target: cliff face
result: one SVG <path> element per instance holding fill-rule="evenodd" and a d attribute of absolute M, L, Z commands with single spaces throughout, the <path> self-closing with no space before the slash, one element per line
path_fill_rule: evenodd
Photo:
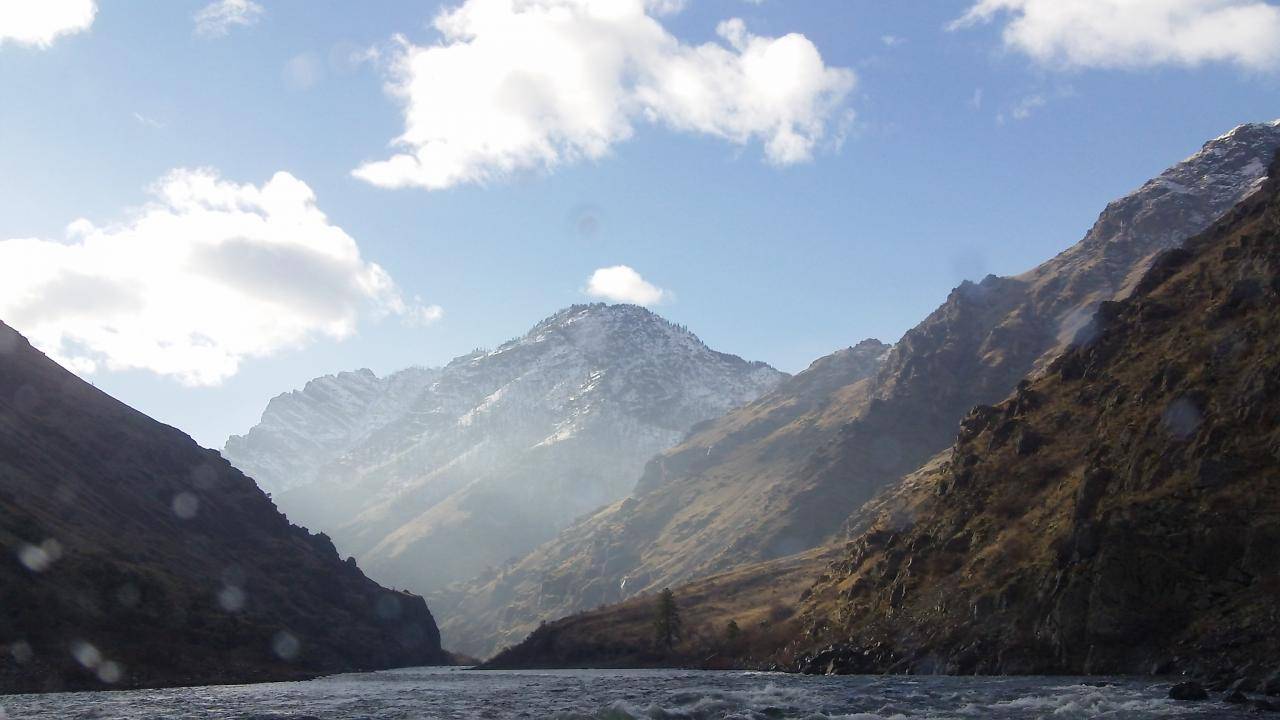
<path fill-rule="evenodd" d="M 906 670 L 960 673 L 1139 673 L 1180 670 L 1207 672 L 1280 658 L 1280 560 L 1275 552 L 1280 532 L 1280 181 L 1273 181 L 1184 248 L 1162 254 L 1124 302 L 1104 303 L 1075 346 L 998 406 L 978 406 L 965 418 L 951 453 L 918 474 L 854 542 L 805 603 L 804 613 L 810 647 L 834 640 L 850 646 L 807 662 L 812 671 Z"/>
<path fill-rule="evenodd" d="M 437 370 L 410 370 L 381 381 L 365 371 L 312 381 L 304 390 L 274 399 L 257 428 L 227 443 L 228 459 L 252 474 L 256 468 L 309 467 L 305 483 L 289 485 L 274 498 L 289 515 L 332 534 L 339 548 L 356 556 L 373 578 L 400 587 L 433 591 L 526 553 L 581 516 L 626 496 L 649 457 L 679 442 L 691 426 L 758 397 L 786 377 L 772 367 L 711 350 L 690 332 L 638 306 L 593 304 L 568 307 L 536 325 L 528 333 L 493 350 L 471 353 Z"/>
<path fill-rule="evenodd" d="M 0 323 L 0 603 L 0 691 L 32 691 L 273 680 L 352 670 L 445 663 L 437 626 L 422 597 L 386 590 L 364 576 L 352 561 L 342 562 L 328 538 L 290 524 L 251 480 L 179 431 L 156 422 L 105 395 L 49 360 L 9 327 Z"/>
<path fill-rule="evenodd" d="M 1085 327 L 1100 303 L 1125 297 L 1156 255 L 1201 231 L 1257 187 L 1280 143 L 1280 122 L 1242 126 L 1207 143 L 1200 151 L 1107 207 L 1081 242 L 1025 274 L 964 283 L 886 354 L 879 344 L 859 346 L 877 359 L 858 372 L 834 373 L 841 379 L 821 382 L 823 361 L 759 401 L 695 431 L 686 441 L 649 464 L 632 497 L 565 529 L 558 537 L 517 562 L 440 598 L 441 607 L 451 607 L 451 633 L 475 653 L 490 649 L 472 639 L 496 635 L 498 644 L 509 642 L 542 620 L 742 565 L 814 548 L 839 536 L 851 513 L 947 448 L 959 422 L 973 405 L 999 402 L 1026 376 L 1040 372 Z"/>

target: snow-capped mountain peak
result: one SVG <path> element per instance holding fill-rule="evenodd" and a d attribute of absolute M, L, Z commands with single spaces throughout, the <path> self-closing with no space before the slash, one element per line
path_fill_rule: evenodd
<path fill-rule="evenodd" d="M 530 331 L 491 350 L 472 352 L 438 369 L 411 369 L 380 379 L 367 370 L 328 376 L 272 400 L 257 427 L 228 441 L 225 456 L 263 484 L 293 518 L 330 533 L 345 552 L 356 553 L 369 571 L 393 584 L 427 590 L 529 550 L 579 515 L 621 498 L 631 490 L 647 459 L 678 442 L 692 426 L 757 398 L 786 376 L 765 364 L 714 351 L 686 329 L 638 306 L 592 304 L 571 306 L 537 323 Z"/>

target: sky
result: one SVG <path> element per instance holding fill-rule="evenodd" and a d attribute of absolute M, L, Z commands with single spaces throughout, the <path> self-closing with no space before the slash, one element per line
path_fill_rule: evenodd
<path fill-rule="evenodd" d="M 0 315 L 42 350 L 119 399 L 215 448 L 253 425 L 270 398 L 324 374 L 365 367 L 382 374 L 413 365 L 437 366 L 476 348 L 495 347 L 567 305 L 589 301 L 635 302 L 687 326 L 712 347 L 796 373 L 824 354 L 871 336 L 895 342 L 963 280 L 1024 271 L 1079 240 L 1105 205 L 1236 125 L 1280 118 L 1280 5 L 1269 0 L 472 0 L 361 3 L 337 0 L 0 0 Z"/>

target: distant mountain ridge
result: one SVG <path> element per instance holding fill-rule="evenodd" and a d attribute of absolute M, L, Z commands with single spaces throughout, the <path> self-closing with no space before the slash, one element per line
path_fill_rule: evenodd
<path fill-rule="evenodd" d="M 1237 127 L 1107 208 L 1081 242 L 1025 274 L 962 283 L 938 309 L 896 343 L 868 377 L 853 377 L 820 402 L 786 397 L 787 384 L 770 396 L 703 427 L 651 464 L 635 495 L 575 524 L 525 558 L 437 597 L 450 635 L 471 652 L 484 653 L 521 637 L 540 621 L 747 564 L 814 548 L 840 535 L 852 512 L 950 445 L 958 423 L 973 405 L 1000 402 L 1025 376 L 1039 372 L 1079 334 L 1102 302 L 1127 296 L 1157 254 L 1198 233 L 1259 186 L 1280 143 L 1280 121 Z M 812 409 L 794 416 L 791 409 L 802 404 Z"/>
<path fill-rule="evenodd" d="M 324 376 L 311 381 L 301 390 L 279 395 L 270 401 L 259 423 L 245 435 L 229 437 L 223 455 L 236 459 L 238 465 L 251 469 L 260 486 L 272 493 L 286 492 L 314 481 L 319 468 L 337 459 L 405 411 L 441 372 L 437 369 L 410 368 L 381 379 L 367 369 Z"/>
<path fill-rule="evenodd" d="M 0 323 L 0 608 L 0 693 L 293 679 L 329 673 L 448 662 L 436 624 L 421 596 L 387 590 L 367 578 L 353 562 L 342 562 L 328 538 L 289 523 L 252 480 L 178 430 L 165 426 L 109 397 L 44 356 L 7 325 Z"/>
<path fill-rule="evenodd" d="M 579 516 L 627 495 L 648 458 L 678 442 L 691 427 L 756 398 L 787 377 L 769 366 L 711 350 L 689 331 L 635 305 L 574 305 L 536 324 L 528 333 L 491 351 L 476 351 L 437 369 L 411 369 L 380 380 L 367 370 L 322 378 L 271 401 L 258 427 L 228 441 L 224 454 L 238 466 L 272 479 L 276 500 L 291 516 L 325 529 L 374 576 L 397 586 L 434 590 L 529 551 Z"/>

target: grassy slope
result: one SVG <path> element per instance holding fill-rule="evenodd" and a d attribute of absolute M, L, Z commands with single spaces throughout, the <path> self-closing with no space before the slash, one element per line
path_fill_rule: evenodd
<path fill-rule="evenodd" d="M 837 548 L 825 547 L 783 559 L 753 565 L 679 586 L 675 591 L 685 631 L 672 651 L 660 651 L 652 641 L 656 594 L 649 594 L 545 624 L 533 632 L 525 641 L 496 655 L 485 667 L 625 667 L 690 666 L 715 668 L 768 666 L 773 662 L 775 649 L 796 633 L 795 610 L 813 578 L 837 556 Z M 731 640 L 726 628 L 732 619 L 742 631 L 737 640 Z"/>

